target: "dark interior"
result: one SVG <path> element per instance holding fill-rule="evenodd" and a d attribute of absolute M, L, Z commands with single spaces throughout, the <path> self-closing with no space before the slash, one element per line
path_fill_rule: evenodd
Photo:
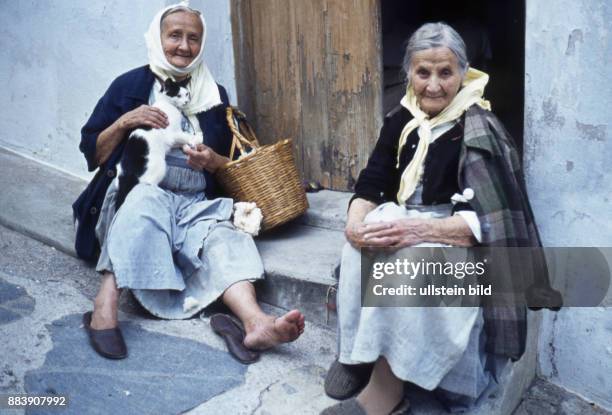
<path fill-rule="evenodd" d="M 491 101 L 493 111 L 500 119 L 516 141 L 518 148 L 522 151 L 524 105 L 525 1 L 487 0 L 438 0 L 434 2 L 423 0 L 381 0 L 382 19 L 384 82 L 383 109 L 386 114 L 398 104 L 405 91 L 405 76 L 401 70 L 406 40 L 422 23 L 442 21 L 454 27 L 463 38 L 466 44 L 470 65 L 486 72 L 490 75 L 490 80 L 485 92 L 485 97 Z"/>

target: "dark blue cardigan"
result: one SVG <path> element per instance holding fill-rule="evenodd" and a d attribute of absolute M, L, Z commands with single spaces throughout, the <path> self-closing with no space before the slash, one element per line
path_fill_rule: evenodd
<path fill-rule="evenodd" d="M 99 101 L 89 119 L 81 131 L 80 149 L 86 158 L 89 172 L 99 169 L 86 189 L 73 204 L 73 213 L 78 222 L 76 234 L 75 248 L 78 256 L 83 259 L 92 261 L 96 259 L 99 251 L 99 246 L 95 233 L 95 228 L 107 189 L 116 173 L 116 166 L 122 154 L 128 134 L 117 147 L 106 162 L 99 166 L 95 162 L 96 143 L 98 135 L 117 120 L 121 116 L 143 104 L 147 104 L 155 78 L 147 65 L 132 70 L 116 78 Z M 228 157 L 232 135 L 225 119 L 225 108 L 230 104 L 224 87 L 218 85 L 222 104 L 196 115 L 204 136 L 204 143 L 220 154 Z M 220 196 L 221 190 L 213 175 L 205 172 L 207 187 L 205 192 L 208 199 Z"/>

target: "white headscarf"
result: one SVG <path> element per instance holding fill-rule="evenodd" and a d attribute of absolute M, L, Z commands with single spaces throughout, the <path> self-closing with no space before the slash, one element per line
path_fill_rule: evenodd
<path fill-rule="evenodd" d="M 203 54 L 206 35 L 206 25 L 203 15 L 198 12 L 203 28 L 201 49 L 195 59 L 186 68 L 179 68 L 169 63 L 163 51 L 161 40 L 161 19 L 165 12 L 178 6 L 189 7 L 187 0 L 180 3 L 168 6 L 157 13 L 150 24 L 148 31 L 144 34 L 148 51 L 149 66 L 153 73 L 163 80 L 169 78 L 176 80 L 176 76 L 191 75 L 191 80 L 188 87 L 192 99 L 183 111 L 189 118 L 200 112 L 205 111 L 222 103 L 217 85 L 203 59 Z"/>

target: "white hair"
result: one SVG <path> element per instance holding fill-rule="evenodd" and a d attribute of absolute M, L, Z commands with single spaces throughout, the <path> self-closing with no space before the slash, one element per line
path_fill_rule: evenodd
<path fill-rule="evenodd" d="M 440 47 L 446 47 L 450 49 L 457 58 L 462 77 L 465 75 L 469 65 L 467 58 L 465 43 L 459 34 L 450 26 L 442 22 L 435 23 L 427 23 L 423 25 L 412 34 L 408 41 L 403 62 L 403 70 L 408 78 L 408 82 L 410 82 L 409 74 L 412 58 L 415 52 Z"/>

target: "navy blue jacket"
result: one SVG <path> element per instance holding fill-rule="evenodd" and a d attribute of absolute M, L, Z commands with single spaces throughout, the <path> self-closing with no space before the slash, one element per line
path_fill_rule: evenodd
<path fill-rule="evenodd" d="M 95 228 L 107 189 L 116 174 L 116 166 L 122 155 L 128 133 L 106 162 L 99 166 L 95 162 L 96 144 L 98 135 L 112 124 L 122 115 L 144 104 L 148 104 L 149 97 L 155 78 L 148 65 L 132 70 L 116 78 L 99 101 L 89 119 L 81 131 L 80 149 L 86 158 L 89 172 L 99 169 L 86 189 L 73 204 L 73 213 L 78 222 L 75 245 L 76 252 L 80 258 L 91 261 L 95 260 L 99 252 L 99 246 L 95 233 Z M 225 109 L 230 104 L 225 89 L 218 85 L 222 104 L 196 115 L 204 137 L 204 143 L 219 154 L 229 156 L 232 135 L 225 118 Z M 205 191 L 207 198 L 211 199 L 222 195 L 221 190 L 213 175 L 205 171 L 207 187 Z"/>

